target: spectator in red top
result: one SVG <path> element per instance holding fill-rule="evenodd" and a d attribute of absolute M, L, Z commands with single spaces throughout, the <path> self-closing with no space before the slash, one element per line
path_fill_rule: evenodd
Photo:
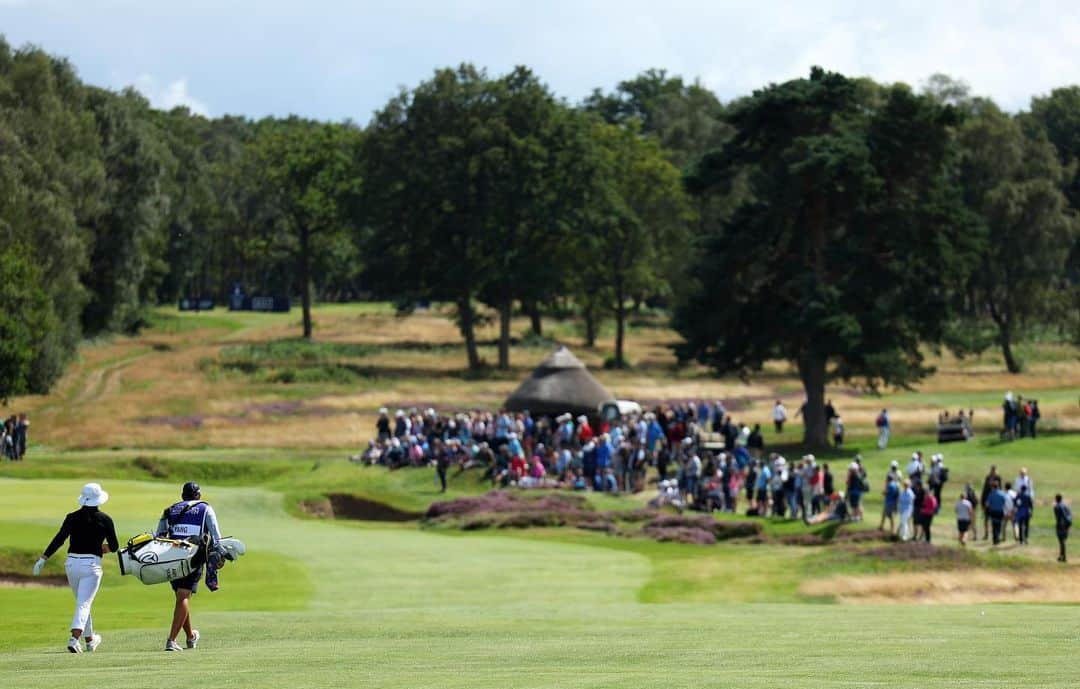
<path fill-rule="evenodd" d="M 578 440 L 582 446 L 594 438 L 594 432 L 590 425 L 586 416 L 583 415 L 578 417 Z"/>
<path fill-rule="evenodd" d="M 526 460 L 521 455 L 517 454 L 511 459 L 510 468 L 511 480 L 516 481 L 520 481 L 526 474 L 528 470 L 528 466 Z"/>
<path fill-rule="evenodd" d="M 937 511 L 938 505 L 938 501 L 932 491 L 926 491 L 920 509 L 920 514 L 922 521 L 923 532 L 927 543 L 931 543 L 931 529 L 932 521 Z"/>

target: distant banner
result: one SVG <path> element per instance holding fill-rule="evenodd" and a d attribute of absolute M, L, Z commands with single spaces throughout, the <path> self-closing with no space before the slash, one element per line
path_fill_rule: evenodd
<path fill-rule="evenodd" d="M 233 295 L 230 300 L 230 310 L 239 311 L 282 312 L 290 312 L 291 305 L 289 297 L 283 296 L 259 296 Z"/>
<path fill-rule="evenodd" d="M 182 298 L 179 302 L 179 311 L 206 311 L 213 310 L 215 306 L 215 300 L 211 297 L 200 297 L 196 298 Z"/>

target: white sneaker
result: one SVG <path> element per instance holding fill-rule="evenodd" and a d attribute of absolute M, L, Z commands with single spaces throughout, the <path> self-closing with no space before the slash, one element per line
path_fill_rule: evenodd
<path fill-rule="evenodd" d="M 86 649 L 88 652 L 92 652 L 96 651 L 96 648 L 101 644 L 102 640 L 102 636 L 99 634 L 95 634 L 94 636 L 86 641 Z"/>
<path fill-rule="evenodd" d="M 196 649 L 198 643 L 200 639 L 200 635 L 198 630 L 193 629 L 191 638 L 187 639 L 186 646 L 187 649 Z"/>
<path fill-rule="evenodd" d="M 180 652 L 184 650 L 173 640 L 167 640 L 164 650 L 167 652 L 173 652 L 171 651 Z"/>
<path fill-rule="evenodd" d="M 76 654 L 83 653 L 79 643 L 79 640 L 74 637 L 71 637 L 68 642 L 67 649 L 70 652 Z"/>

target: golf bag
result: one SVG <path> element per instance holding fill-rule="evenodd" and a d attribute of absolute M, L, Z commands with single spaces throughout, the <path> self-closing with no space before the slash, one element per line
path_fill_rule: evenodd
<path fill-rule="evenodd" d="M 148 533 L 143 533 L 129 540 L 126 546 L 118 552 L 121 575 L 133 575 L 145 584 L 152 585 L 183 578 L 190 575 L 205 559 L 205 549 L 200 545 L 178 540 L 155 537 Z"/>

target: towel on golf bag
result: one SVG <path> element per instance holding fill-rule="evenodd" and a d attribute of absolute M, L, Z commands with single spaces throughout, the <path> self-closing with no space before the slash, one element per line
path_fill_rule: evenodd
<path fill-rule="evenodd" d="M 121 575 L 131 574 L 147 585 L 163 583 L 188 576 L 200 566 L 205 559 L 205 550 L 198 545 L 185 541 L 155 537 L 147 532 L 134 537 L 118 553 Z"/>
<path fill-rule="evenodd" d="M 213 547 L 208 547 L 206 562 L 205 584 L 211 592 L 219 590 L 218 570 L 223 567 L 226 561 L 234 561 L 246 552 L 246 546 L 238 539 L 230 537 L 224 537 Z"/>

